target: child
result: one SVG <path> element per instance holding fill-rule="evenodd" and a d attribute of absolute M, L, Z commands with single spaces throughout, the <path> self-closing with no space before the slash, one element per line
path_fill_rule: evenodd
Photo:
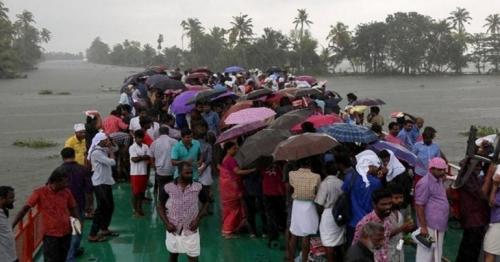
<path fill-rule="evenodd" d="M 144 200 L 144 195 L 146 190 L 148 179 L 148 175 L 147 171 L 149 162 L 151 155 L 150 151 L 147 145 L 143 143 L 145 135 L 145 130 L 140 129 L 134 132 L 135 142 L 129 147 L 130 163 L 130 178 L 133 196 L 132 199 L 133 206 L 134 216 L 139 217 L 143 217 L 144 213 L 142 207 L 142 203 Z"/>
<path fill-rule="evenodd" d="M 404 190 L 400 185 L 396 184 L 392 184 L 389 186 L 392 196 L 392 210 L 389 219 L 391 223 L 391 236 L 389 240 L 389 261 L 396 262 L 404 262 L 404 250 L 402 250 L 402 244 L 403 234 L 410 232 L 414 227 L 413 221 L 410 219 L 405 222 L 405 218 L 400 210 L 404 208 L 405 198 L 405 194 Z"/>

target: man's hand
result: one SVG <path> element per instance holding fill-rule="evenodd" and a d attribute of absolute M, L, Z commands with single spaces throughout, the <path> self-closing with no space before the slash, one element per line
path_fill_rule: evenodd
<path fill-rule="evenodd" d="M 415 225 L 414 225 L 413 221 L 407 221 L 409 222 L 405 222 L 401 227 L 401 230 L 406 233 L 410 232 L 414 229 Z"/>
<path fill-rule="evenodd" d="M 165 225 L 168 232 L 174 234 L 175 234 L 176 230 L 176 227 L 171 223 L 166 223 Z"/>
<path fill-rule="evenodd" d="M 200 221 L 200 220 L 201 219 L 197 218 L 195 219 L 191 222 L 189 226 L 189 230 L 193 231 L 194 232 L 198 229 Z"/>
<path fill-rule="evenodd" d="M 420 235 L 424 236 L 428 236 L 429 234 L 427 227 L 421 227 L 420 230 Z"/>

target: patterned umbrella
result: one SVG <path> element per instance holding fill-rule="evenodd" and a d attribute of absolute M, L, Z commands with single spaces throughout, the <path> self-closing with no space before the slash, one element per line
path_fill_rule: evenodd
<path fill-rule="evenodd" d="M 376 142 L 368 145 L 368 149 L 372 149 L 376 152 L 378 152 L 386 149 L 391 150 L 398 159 L 407 163 L 411 166 L 415 167 L 420 161 L 419 161 L 417 156 L 413 153 L 403 146 L 385 141 L 376 141 Z"/>
<path fill-rule="evenodd" d="M 254 108 L 249 108 L 238 111 L 230 114 L 223 122 L 227 125 L 232 124 L 243 124 L 260 121 L 263 121 L 276 115 L 276 112 L 268 108 L 262 107 L 258 107 Z"/>
<path fill-rule="evenodd" d="M 335 123 L 335 124 L 319 128 L 319 132 L 325 133 L 330 135 L 340 142 L 352 142 L 363 143 L 367 144 L 378 140 L 378 136 L 371 130 L 366 127 L 362 126 L 355 125 L 343 123 Z"/>
<path fill-rule="evenodd" d="M 287 130 L 265 129 L 259 131 L 253 135 L 247 138 L 243 144 L 238 151 L 235 157 L 240 167 L 247 167 L 261 157 L 266 157 L 271 156 L 276 146 L 282 141 L 286 139 L 292 134 Z"/>
<path fill-rule="evenodd" d="M 324 126 L 333 124 L 334 123 L 342 123 L 343 121 L 341 117 L 336 114 L 331 113 L 333 114 L 321 115 L 314 115 L 309 117 L 302 122 L 310 122 L 313 124 L 316 129 Z M 297 133 L 295 132 L 300 132 L 302 129 L 301 124 L 303 123 L 299 123 L 292 127 L 291 131 Z"/>
<path fill-rule="evenodd" d="M 184 114 L 189 112 L 193 110 L 194 106 L 193 104 L 187 104 L 187 102 L 191 99 L 196 96 L 196 94 L 200 91 L 196 91 L 192 90 L 193 91 L 187 91 L 183 92 L 174 98 L 174 99 L 171 105 L 171 111 L 175 114 Z"/>
<path fill-rule="evenodd" d="M 306 133 L 302 134 L 289 137 L 288 139 L 279 143 L 273 153 L 274 160 L 277 161 L 284 160 L 288 161 L 292 160 L 296 160 L 324 153 L 339 144 L 335 139 L 330 136 L 326 134 L 318 133 Z"/>
<path fill-rule="evenodd" d="M 219 135 L 216 141 L 216 144 L 224 142 L 238 137 L 258 130 L 263 128 L 267 126 L 267 123 L 260 121 L 256 122 L 255 122 L 239 125 L 237 125 L 225 131 Z"/>
<path fill-rule="evenodd" d="M 359 99 L 353 102 L 352 105 L 355 106 L 363 105 L 366 106 L 374 106 L 383 105 L 386 103 L 382 100 L 377 98 L 373 99 L 369 98 L 365 98 L 363 99 Z"/>

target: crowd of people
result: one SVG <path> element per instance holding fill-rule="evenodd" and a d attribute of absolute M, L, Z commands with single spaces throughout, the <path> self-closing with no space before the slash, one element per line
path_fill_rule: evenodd
<path fill-rule="evenodd" d="M 424 119 L 401 111 L 392 114 L 386 130 L 386 119 L 380 113 L 380 103 L 363 105 L 354 93 L 347 94 L 347 107 L 341 107 L 342 97 L 311 77 L 295 77 L 281 70 L 267 73 L 238 71 L 213 74 L 206 69 L 168 72 L 156 69 L 154 74 L 138 74 L 127 79 L 116 107 L 106 117 L 95 111 L 86 111 L 86 122 L 74 124 L 74 134 L 68 138 L 61 152 L 62 164 L 53 171 L 46 184 L 33 192 L 10 224 L 8 218 L 14 202 L 14 188 L 0 185 L 0 261 L 17 261 L 13 229 L 34 206 L 41 212 L 43 231 L 43 255 L 46 261 L 75 261 L 84 251 L 81 246 L 83 219 L 92 219 L 88 242 L 101 242 L 120 235 L 110 229 L 114 210 L 113 185 L 117 182 L 131 182 L 131 216 L 139 219 L 150 215 L 143 208 L 145 201 L 155 201 L 157 215 L 166 226 L 166 245 L 171 261 L 177 261 L 179 254 L 186 254 L 189 261 L 197 261 L 201 251 L 199 226 L 203 217 L 214 214 L 214 202 L 219 201 L 221 208 L 221 235 L 228 241 L 236 241 L 242 235 L 266 240 L 269 248 L 285 247 L 284 257 L 286 261 L 404 261 L 404 245 L 412 243 L 417 245 L 416 261 L 442 261 L 443 245 L 450 215 L 449 189 L 445 186 L 448 173 L 448 161 L 434 140 L 437 131 L 430 126 L 424 126 Z M 461 163 L 461 185 L 452 190 L 459 196 L 454 203 L 464 233 L 456 261 L 477 261 L 483 250 L 485 261 L 494 261 L 500 254 L 500 171 L 494 158 L 495 135 L 477 139 L 473 155 L 468 155 Z M 270 133 L 283 131 L 272 129 L 273 123 L 291 116 L 300 110 L 309 114 L 293 122 L 293 132 L 285 136 L 324 132 L 310 117 L 335 117 L 337 124 L 355 125 L 377 137 L 369 143 L 353 141 L 343 142 L 324 152 L 292 161 L 273 161 L 272 155 L 257 155 L 250 165 L 245 162 L 245 155 L 238 151 L 260 130 Z M 220 141 L 232 129 L 255 123 L 235 125 L 225 123 L 232 114 L 249 108 L 266 108 L 274 110 L 273 116 L 262 120 L 258 127 Z M 370 145 L 381 140 L 415 157 L 413 164 L 392 149 L 375 149 Z M 195 91 L 190 101 L 182 104 L 188 110 L 178 110 L 174 105 L 177 98 L 190 91 Z M 150 177 L 154 177 L 153 194 L 149 194 Z M 160 86 L 169 81 L 175 81 L 175 88 Z M 159 82 L 147 81 L 158 77 Z"/>

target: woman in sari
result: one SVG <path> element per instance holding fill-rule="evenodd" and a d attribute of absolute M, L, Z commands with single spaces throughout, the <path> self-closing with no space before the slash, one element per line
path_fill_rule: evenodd
<path fill-rule="evenodd" d="M 243 195 L 244 189 L 243 187 L 242 176 L 249 174 L 255 171 L 255 169 L 240 169 L 234 157 L 238 150 L 238 146 L 233 142 L 227 142 L 224 146 L 225 156 L 219 168 L 220 174 L 219 180 L 221 203 L 223 216 L 222 235 L 226 238 L 232 238 L 233 234 L 237 232 L 245 223 L 245 214 L 243 200 Z"/>

